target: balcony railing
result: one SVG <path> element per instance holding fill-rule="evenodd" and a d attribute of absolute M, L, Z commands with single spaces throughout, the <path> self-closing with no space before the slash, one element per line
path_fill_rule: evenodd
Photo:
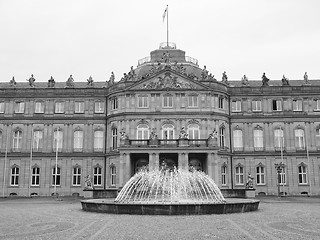
<path fill-rule="evenodd" d="M 201 147 L 206 147 L 213 146 L 208 139 L 159 139 L 153 140 L 149 139 L 141 140 L 137 139 L 133 140 L 132 139 L 128 139 L 127 141 L 121 143 L 121 146 L 138 147 L 146 147 L 153 146 L 162 147 L 177 147 L 182 146 Z"/>

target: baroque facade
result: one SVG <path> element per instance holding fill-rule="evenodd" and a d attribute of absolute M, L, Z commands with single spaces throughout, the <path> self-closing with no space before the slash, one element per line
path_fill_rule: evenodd
<path fill-rule="evenodd" d="M 16 83 L 14 79 L 7 83 L 0 83 L 0 185 L 3 196 L 15 195 L 22 196 L 37 195 L 48 196 L 57 192 L 61 195 L 78 195 L 82 196 L 86 178 L 91 178 L 94 189 L 120 189 L 132 175 L 144 167 L 154 169 L 164 165 L 171 167 L 187 168 L 191 166 L 210 175 L 221 189 L 244 189 L 248 178 L 252 177 L 256 194 L 277 194 L 279 187 L 282 194 L 294 195 L 305 194 L 320 195 L 320 81 L 307 79 L 290 81 L 285 78 L 273 82 L 264 75 L 263 79 L 257 81 L 249 80 L 244 76 L 242 81 L 229 81 L 225 72 L 219 81 L 204 68 L 199 68 L 197 60 L 186 56 L 184 51 L 177 49 L 174 44 L 164 45 L 151 52 L 149 57 L 139 60 L 137 68 L 132 68 L 116 83 L 113 73 L 108 82 L 95 82 L 91 77 L 86 82 L 75 82 L 71 75 L 66 82 L 55 82 L 52 77 L 46 82 L 38 82 L 32 75 L 27 83 Z M 275 164 L 283 163 L 283 167 L 278 174 Z"/>

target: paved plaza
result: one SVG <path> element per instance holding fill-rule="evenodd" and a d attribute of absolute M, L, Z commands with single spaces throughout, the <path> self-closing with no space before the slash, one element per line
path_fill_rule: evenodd
<path fill-rule="evenodd" d="M 314 197 L 287 197 L 280 199 L 273 197 L 260 198 L 261 202 L 258 211 L 240 214 L 185 216 L 150 216 L 118 215 L 84 212 L 81 208 L 80 199 L 63 198 L 59 202 L 52 198 L 12 199 L 0 199 L 0 239 L 127 239 L 228 239 L 320 239 L 320 198 Z"/>

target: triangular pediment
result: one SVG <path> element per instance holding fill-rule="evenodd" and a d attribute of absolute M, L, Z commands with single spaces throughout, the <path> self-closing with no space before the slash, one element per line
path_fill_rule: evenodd
<path fill-rule="evenodd" d="M 170 70 L 166 70 L 166 71 L 161 72 L 158 74 L 146 79 L 141 80 L 138 82 L 130 86 L 127 90 L 143 90 L 141 89 L 150 90 L 201 90 L 205 90 L 209 88 L 205 85 L 195 80 L 191 80 L 174 72 Z"/>

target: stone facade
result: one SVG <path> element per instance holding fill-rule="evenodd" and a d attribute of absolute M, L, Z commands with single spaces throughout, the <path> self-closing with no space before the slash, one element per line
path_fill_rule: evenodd
<path fill-rule="evenodd" d="M 2 196 L 16 195 L 21 196 L 36 195 L 47 196 L 56 193 L 60 195 L 84 195 L 85 180 L 91 178 L 94 189 L 108 189 L 112 190 L 121 188 L 130 177 L 142 167 L 153 169 L 163 166 L 185 168 L 192 166 L 205 172 L 212 177 L 221 189 L 244 189 L 250 173 L 252 177 L 256 194 L 277 194 L 278 190 L 289 195 L 305 194 L 320 195 L 320 119 L 320 80 L 294 80 L 283 86 L 281 79 L 275 81 L 271 80 L 263 85 L 261 81 L 229 81 L 224 72 L 224 81 L 218 81 L 205 69 L 200 69 L 196 60 L 185 56 L 185 52 L 171 47 L 167 48 L 162 46 L 159 50 L 152 51 L 151 57 L 140 60 L 136 69 L 131 68 L 118 82 L 114 82 L 114 77 L 108 82 L 96 82 L 90 77 L 87 83 L 74 81 L 71 75 L 67 83 L 55 82 L 52 77 L 48 83 L 33 81 L 32 86 L 25 83 L 0 83 L 0 187 Z M 275 164 L 280 162 L 284 163 L 284 169 L 280 176 L 281 183 L 278 189 L 278 176 Z"/>

